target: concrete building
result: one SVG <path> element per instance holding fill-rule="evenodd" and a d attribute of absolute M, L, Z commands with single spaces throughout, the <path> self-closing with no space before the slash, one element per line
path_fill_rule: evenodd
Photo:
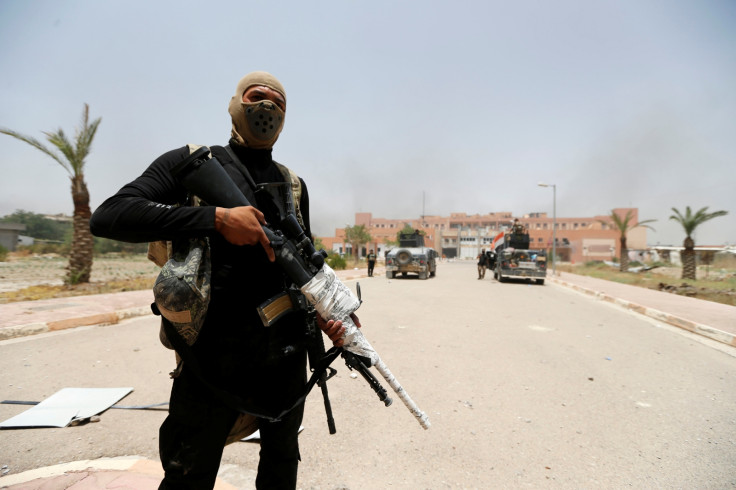
<path fill-rule="evenodd" d="M 552 249 L 553 221 L 556 221 L 557 230 L 556 234 L 557 242 L 555 248 L 559 261 L 576 263 L 594 260 L 610 260 L 619 256 L 620 249 L 620 233 L 610 221 L 609 215 L 571 218 L 559 217 L 555 220 L 545 213 L 532 213 L 515 217 L 511 212 L 481 214 L 452 213 L 448 216 L 424 216 L 419 218 L 401 219 L 374 218 L 371 213 L 355 213 L 355 225 L 364 225 L 373 240 L 364 246 L 359 256 L 365 256 L 366 251 L 373 248 L 381 257 L 389 247 L 386 242 L 396 240 L 397 232 L 407 226 L 426 232 L 425 243 L 448 258 L 475 259 L 481 249 L 488 249 L 499 234 L 509 229 L 516 217 L 529 232 L 531 247 L 541 249 Z M 345 242 L 344 228 L 336 229 L 335 237 L 320 237 L 326 248 L 342 254 L 350 254 L 350 245 Z M 646 250 L 646 227 L 631 229 L 627 234 L 627 249 L 632 250 Z M 638 208 L 619 208 L 612 211 L 623 217 L 631 210 L 633 223 L 638 222 Z"/>
<path fill-rule="evenodd" d="M 657 261 L 666 262 L 676 266 L 682 266 L 682 261 L 681 254 L 684 250 L 684 246 L 663 246 L 657 245 L 649 248 L 648 253 L 652 261 Z M 729 254 L 736 255 L 736 247 L 726 246 L 695 246 L 694 249 L 696 260 L 696 264 L 711 264 L 717 254 Z"/>
<path fill-rule="evenodd" d="M 15 251 L 18 244 L 20 232 L 25 231 L 26 227 L 25 225 L 16 223 L 0 223 L 0 245 L 9 251 Z"/>

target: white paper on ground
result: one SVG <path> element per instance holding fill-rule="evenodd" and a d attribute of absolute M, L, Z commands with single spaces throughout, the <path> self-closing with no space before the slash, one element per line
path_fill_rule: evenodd
<path fill-rule="evenodd" d="M 134 390 L 130 387 L 123 388 L 64 388 L 31 408 L 0 423 L 0 427 L 5 428 L 36 427 L 65 427 L 75 419 L 85 419 L 102 412 L 106 410 Z"/>

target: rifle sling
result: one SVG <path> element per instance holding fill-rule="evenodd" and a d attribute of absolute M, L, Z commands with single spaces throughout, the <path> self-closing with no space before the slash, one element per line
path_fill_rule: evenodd
<path fill-rule="evenodd" d="M 250 174 L 247 168 L 237 156 L 234 151 L 230 146 L 231 145 L 227 145 L 224 147 L 228 154 L 235 164 L 236 168 L 241 172 L 246 181 L 251 187 L 254 191 L 258 188 L 254 180 Z"/>
<path fill-rule="evenodd" d="M 162 324 L 167 337 L 187 367 L 205 386 L 227 406 L 241 413 L 247 413 L 272 421 L 278 421 L 304 401 L 311 390 L 325 372 L 329 366 L 341 353 L 343 349 L 333 347 L 323 356 L 305 386 L 303 393 L 296 397 L 295 401 L 287 406 L 282 412 L 275 416 L 264 413 L 260 413 L 252 408 L 246 408 L 247 404 L 242 398 L 214 385 L 207 379 L 197 358 L 192 349 L 176 331 L 172 324 L 162 317 Z"/>

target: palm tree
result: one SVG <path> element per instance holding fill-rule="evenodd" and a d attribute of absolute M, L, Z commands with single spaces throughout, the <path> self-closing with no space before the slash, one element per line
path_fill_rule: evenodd
<path fill-rule="evenodd" d="M 345 238 L 347 242 L 351 244 L 352 249 L 354 253 L 354 258 L 356 264 L 359 258 L 359 250 L 361 246 L 371 241 L 372 239 L 370 233 L 366 230 L 365 225 L 357 225 L 355 226 L 347 226 L 345 229 Z"/>
<path fill-rule="evenodd" d="M 701 224 L 714 218 L 728 214 L 728 212 L 724 210 L 708 213 L 707 211 L 708 207 L 703 207 L 694 214 L 692 213 L 691 208 L 687 205 L 684 216 L 677 208 L 671 208 L 675 214 L 670 216 L 670 219 L 676 221 L 681 224 L 686 234 L 686 237 L 683 243 L 684 249 L 682 256 L 682 262 L 683 266 L 682 273 L 682 279 L 696 279 L 696 264 L 694 247 L 695 243 L 692 237 L 695 229 Z"/>
<path fill-rule="evenodd" d="M 89 122 L 89 107 L 85 103 L 81 126 L 76 129 L 74 145 L 60 128 L 55 132 L 43 132 L 49 142 L 59 150 L 64 158 L 56 152 L 49 149 L 36 139 L 5 128 L 0 128 L 0 133 L 11 136 L 27 143 L 46 154 L 55 160 L 66 170 L 70 177 L 72 198 L 74 206 L 73 225 L 73 237 L 66 283 L 73 284 L 89 282 L 93 259 L 93 238 L 89 228 L 89 221 L 91 214 L 88 189 L 84 179 L 84 172 L 85 160 L 91 149 L 92 142 L 102 118 Z"/>
<path fill-rule="evenodd" d="M 636 223 L 631 223 L 633 216 L 633 211 L 629 210 L 624 218 L 623 218 L 612 210 L 610 217 L 610 221 L 606 220 L 598 220 L 603 224 L 608 225 L 612 222 L 614 226 L 620 233 L 620 271 L 624 272 L 628 270 L 628 264 L 627 235 L 628 231 L 638 227 L 645 227 L 654 230 L 654 229 L 646 223 L 657 221 L 652 219 L 643 221 Z"/>

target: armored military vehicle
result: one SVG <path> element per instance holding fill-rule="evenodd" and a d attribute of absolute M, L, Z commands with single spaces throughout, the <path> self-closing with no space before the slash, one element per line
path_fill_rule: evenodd
<path fill-rule="evenodd" d="M 436 261 L 438 254 L 434 249 L 424 246 L 424 239 L 418 229 L 411 233 L 400 233 L 399 238 L 399 247 L 389 250 L 386 254 L 386 275 L 389 279 L 393 278 L 400 273 L 404 278 L 410 273 L 418 275 L 419 279 L 425 279 L 436 276 Z"/>
<path fill-rule="evenodd" d="M 514 226 L 511 231 L 504 234 L 503 241 L 496 249 L 496 259 L 493 275 L 500 282 L 504 282 L 508 279 L 522 279 L 533 280 L 539 284 L 544 284 L 546 276 L 546 251 L 539 249 L 530 249 L 530 240 L 528 232 L 520 226 Z"/>

